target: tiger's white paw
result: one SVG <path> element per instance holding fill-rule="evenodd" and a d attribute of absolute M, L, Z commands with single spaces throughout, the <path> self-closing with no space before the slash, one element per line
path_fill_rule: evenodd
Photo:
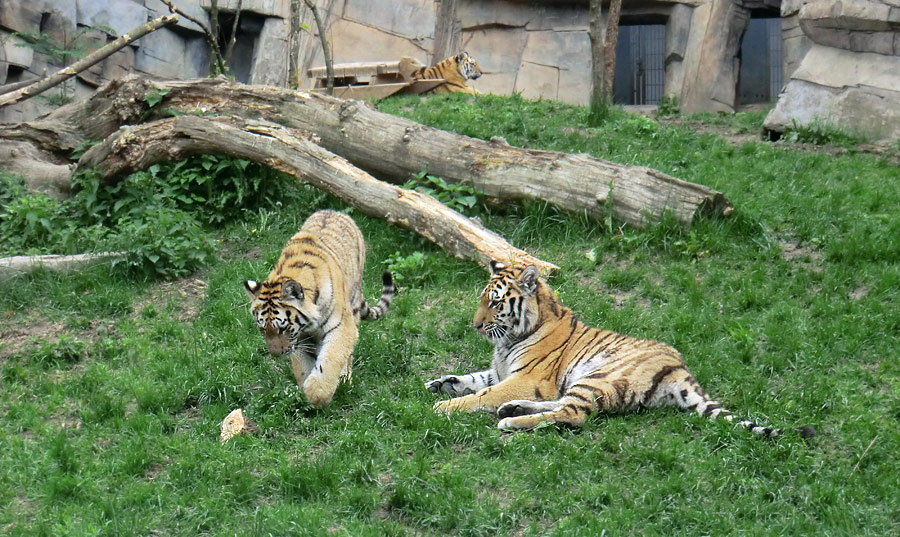
<path fill-rule="evenodd" d="M 320 375 L 312 374 L 305 381 L 303 385 L 303 391 L 308 402 L 313 406 L 317 408 L 322 408 L 330 402 L 336 390 L 336 385 L 332 385 L 324 381 Z"/>

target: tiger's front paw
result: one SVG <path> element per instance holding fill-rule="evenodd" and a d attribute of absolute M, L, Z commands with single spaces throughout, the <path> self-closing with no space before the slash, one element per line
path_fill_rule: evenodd
<path fill-rule="evenodd" d="M 452 410 L 450 404 L 450 400 L 443 400 L 441 401 L 437 401 L 433 406 L 433 412 L 440 414 L 449 414 Z"/>
<path fill-rule="evenodd" d="M 434 379 L 425 383 L 425 387 L 434 394 L 445 393 L 453 395 L 459 395 L 460 391 L 458 388 L 461 382 L 457 375 L 445 375 L 437 379 Z"/>
<path fill-rule="evenodd" d="M 308 377 L 303 384 L 303 391 L 308 402 L 313 406 L 320 409 L 327 405 L 331 400 L 336 390 L 336 385 L 332 385 L 324 381 L 321 376 L 314 374 Z"/>

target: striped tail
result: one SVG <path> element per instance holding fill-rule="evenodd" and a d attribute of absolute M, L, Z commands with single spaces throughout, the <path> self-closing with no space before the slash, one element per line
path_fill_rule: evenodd
<path fill-rule="evenodd" d="M 392 275 L 389 271 L 385 271 L 382 276 L 383 286 L 383 290 L 381 298 L 375 306 L 370 307 L 363 301 L 362 307 L 360 313 L 360 318 L 364 320 L 372 321 L 380 319 L 388 310 L 395 293 L 395 287 L 393 281 Z"/>
<path fill-rule="evenodd" d="M 717 402 L 711 399 L 704 393 L 702 393 L 703 400 L 696 405 L 696 410 L 699 415 L 712 419 L 716 419 L 720 416 L 729 422 L 733 422 L 734 418 L 731 412 L 724 408 Z M 773 438 L 782 435 L 788 429 L 784 428 L 775 428 L 762 426 L 748 420 L 742 420 L 737 423 L 746 428 L 751 432 L 757 435 L 768 438 Z M 811 426 L 802 426 L 793 429 L 804 438 L 808 438 L 815 436 L 816 432 L 815 428 Z"/>

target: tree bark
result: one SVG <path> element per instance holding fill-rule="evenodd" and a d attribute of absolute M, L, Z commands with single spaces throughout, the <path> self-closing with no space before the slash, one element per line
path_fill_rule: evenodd
<path fill-rule="evenodd" d="M 605 87 L 604 80 L 604 34 L 605 26 L 603 25 L 602 10 L 602 0 L 590 0 L 589 5 L 589 37 L 591 44 L 591 78 L 592 84 L 591 89 L 592 93 L 590 103 L 596 103 L 605 98 L 604 91 Z"/>
<path fill-rule="evenodd" d="M 613 84 L 615 71 L 616 55 L 616 48 L 617 44 L 619 23 L 622 0 L 610 0 L 610 10 L 608 18 L 604 48 L 604 94 L 611 102 L 613 94 Z"/>
<path fill-rule="evenodd" d="M 379 176 L 403 181 L 424 169 L 451 182 L 469 184 L 487 196 L 503 200 L 544 200 L 567 210 L 597 218 L 609 215 L 638 228 L 656 221 L 667 211 L 686 226 L 702 211 L 724 216 L 731 212 L 731 204 L 721 193 L 704 186 L 686 182 L 646 167 L 622 165 L 585 155 L 523 149 L 476 139 L 431 128 L 406 119 L 378 112 L 370 104 L 269 86 L 249 86 L 219 78 L 151 83 L 135 76 L 105 85 L 89 100 L 61 108 L 40 121 L 4 129 L 0 126 L 0 140 L 29 140 L 41 148 L 75 147 L 80 141 L 104 139 L 120 125 L 141 122 L 148 113 L 145 97 L 147 92 L 164 88 L 170 91 L 154 110 L 178 109 L 185 113 L 226 114 L 269 121 L 318 136 L 322 147 Z"/>
<path fill-rule="evenodd" d="M 444 59 L 455 55 L 459 53 L 459 42 L 461 34 L 461 29 L 459 20 L 457 14 L 457 0 L 438 0 L 434 36 L 434 42 L 431 65 L 438 63 Z"/>
<path fill-rule="evenodd" d="M 544 273 L 559 267 L 536 258 L 510 245 L 500 236 L 426 195 L 379 181 L 342 158 L 316 145 L 314 136 L 270 122 L 230 117 L 205 118 L 186 115 L 122 129 L 86 152 L 79 165 L 98 169 L 105 180 L 112 180 L 125 174 L 144 169 L 157 162 L 180 160 L 190 155 L 211 153 L 224 154 L 260 162 L 291 175 L 303 182 L 330 193 L 366 214 L 412 230 L 458 258 L 477 261 L 485 267 L 491 259 L 535 265 Z"/>
<path fill-rule="evenodd" d="M 0 96 L 0 107 L 17 103 L 39 94 L 59 84 L 103 60 L 117 51 L 138 39 L 164 26 L 178 21 L 178 15 L 170 14 L 153 20 L 138 27 L 69 66 L 64 68 L 59 71 L 24 88 Z"/>

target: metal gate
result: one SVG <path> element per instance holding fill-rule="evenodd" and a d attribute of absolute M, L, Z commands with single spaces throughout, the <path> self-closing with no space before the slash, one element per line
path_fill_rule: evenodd
<path fill-rule="evenodd" d="M 740 56 L 741 61 L 737 93 L 739 104 L 762 103 L 776 100 L 783 84 L 782 69 L 782 42 L 780 18 L 751 18 L 742 38 Z"/>
<path fill-rule="evenodd" d="M 616 104 L 630 104 L 634 105 L 657 104 L 663 97 L 665 74 L 665 25 L 656 24 L 652 25 L 621 25 L 617 45 L 614 87 L 614 100 Z"/>

